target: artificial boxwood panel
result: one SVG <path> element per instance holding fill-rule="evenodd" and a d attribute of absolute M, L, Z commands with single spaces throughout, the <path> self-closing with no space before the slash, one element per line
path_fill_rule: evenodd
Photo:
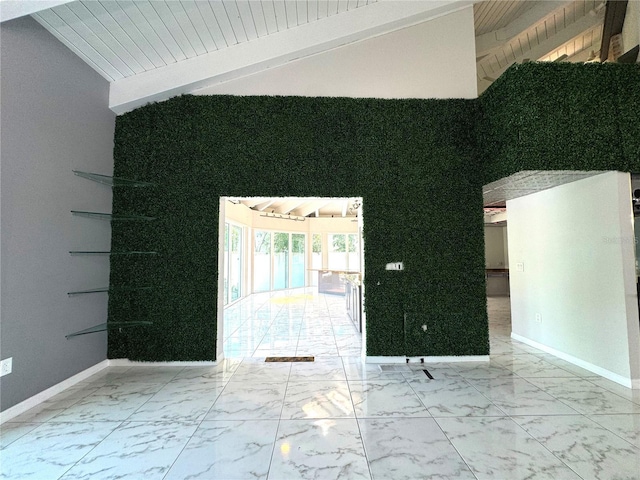
<path fill-rule="evenodd" d="M 157 217 L 153 223 L 113 223 L 112 250 L 157 250 L 157 257 L 111 257 L 111 285 L 153 284 L 154 290 L 122 293 L 110 296 L 109 315 L 110 321 L 151 320 L 154 325 L 109 332 L 109 357 L 151 361 L 174 360 L 212 360 L 216 358 L 218 210 L 219 196 L 363 196 L 366 277 L 367 355 L 485 355 L 489 353 L 485 290 L 482 212 L 482 185 L 523 170 L 607 170 L 640 171 L 640 68 L 636 65 L 525 64 L 512 67 L 477 100 L 389 100 L 336 98 L 185 96 L 138 109 L 117 118 L 114 175 L 157 183 L 153 188 L 114 188 L 113 213 L 140 213 Z M 383 267 L 390 261 L 404 261 L 405 272 L 386 272 Z"/>
<path fill-rule="evenodd" d="M 276 97 L 184 96 L 136 110 L 117 118 L 115 145 L 115 176 L 154 182 L 156 187 L 114 188 L 113 211 L 119 213 L 142 213 L 158 219 L 144 224 L 113 223 L 112 250 L 157 250 L 157 257 L 113 257 L 111 267 L 111 284 L 153 284 L 153 291 L 130 292 L 128 297 L 113 295 L 109 303 L 110 321 L 153 320 L 153 326 L 110 332 L 108 357 L 152 361 L 181 360 L 212 360 L 216 358 L 218 208 L 219 196 L 363 196 L 366 278 L 367 346 L 369 355 L 448 354 L 488 354 L 488 332 L 484 294 L 482 226 L 479 167 L 472 146 L 472 129 L 477 107 L 475 101 L 451 100 L 394 100 Z M 384 266 L 390 261 L 404 261 L 405 272 L 386 272 Z M 427 335 L 420 327 L 429 324 Z"/>
<path fill-rule="evenodd" d="M 484 165 L 484 183 L 488 183 L 523 170 L 605 170 L 638 171 L 640 159 L 640 66 L 614 64 L 527 63 L 515 65 L 496 81 L 478 100 L 482 114 L 476 125 L 479 149 Z"/>

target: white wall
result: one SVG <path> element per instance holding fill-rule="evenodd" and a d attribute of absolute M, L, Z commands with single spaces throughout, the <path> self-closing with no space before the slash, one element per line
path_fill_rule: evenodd
<path fill-rule="evenodd" d="M 609 172 L 600 175 L 506 202 L 509 220 L 508 236 L 511 265 L 523 264 L 523 272 L 516 268 L 510 270 L 513 337 L 535 342 L 549 350 L 611 379 L 630 386 L 632 380 L 640 380 L 640 362 L 638 355 L 640 344 L 636 287 L 633 220 L 629 174 Z M 541 322 L 536 322 L 536 314 L 541 314 Z"/>
<path fill-rule="evenodd" d="M 242 95 L 280 95 L 391 98 L 475 98 L 477 95 L 473 9 L 469 8 L 391 33 L 341 47 L 245 77 L 192 92 L 201 95 L 223 94 Z"/>
<path fill-rule="evenodd" d="M 489 269 L 498 269 L 509 268 L 508 264 L 507 245 L 507 227 L 501 226 L 489 226 L 485 225 L 484 229 L 485 235 L 485 267 Z"/>

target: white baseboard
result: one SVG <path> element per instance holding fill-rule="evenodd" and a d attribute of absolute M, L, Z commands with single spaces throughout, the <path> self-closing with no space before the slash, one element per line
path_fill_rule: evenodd
<path fill-rule="evenodd" d="M 550 347 L 512 332 L 511 338 L 550 354 L 582 368 L 626 387 L 636 389 L 640 389 L 640 379 L 631 379 L 615 373 L 596 365 Z"/>
<path fill-rule="evenodd" d="M 115 366 L 120 367 L 124 366 L 128 367 L 137 366 L 150 367 L 167 366 L 172 367 L 176 366 L 181 367 L 201 367 L 214 366 L 218 365 L 218 361 L 180 361 L 156 362 L 132 361 L 128 359 L 112 359 L 108 360 L 108 366 Z"/>
<path fill-rule="evenodd" d="M 473 356 L 419 356 L 415 357 L 395 356 L 365 356 L 365 363 L 380 364 L 416 363 L 421 363 L 422 359 L 426 363 L 443 363 L 466 362 L 488 362 L 490 359 L 489 355 L 481 356 Z"/>
<path fill-rule="evenodd" d="M 91 376 L 109 366 L 109 361 L 105 360 L 47 389 L 27 399 L 0 413 L 0 424 L 10 420 L 67 389 Z"/>

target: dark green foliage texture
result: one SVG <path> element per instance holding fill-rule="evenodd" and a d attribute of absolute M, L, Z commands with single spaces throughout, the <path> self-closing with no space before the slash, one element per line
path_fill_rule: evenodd
<path fill-rule="evenodd" d="M 363 202 L 366 277 L 367 355 L 487 355 L 489 351 L 485 290 L 482 185 L 522 170 L 606 170 L 639 171 L 640 150 L 640 70 L 634 65 L 529 64 L 513 67 L 477 100 L 400 100 L 282 97 L 183 96 L 141 108 L 118 117 L 116 125 L 114 176 L 153 182 L 156 187 L 114 187 L 113 212 L 155 216 L 157 220 L 140 224 L 129 222 L 112 223 L 112 250 L 157 250 L 157 257 L 111 257 L 111 285 L 153 284 L 154 290 L 114 293 L 109 300 L 109 321 L 150 320 L 154 325 L 109 332 L 109 357 L 148 361 L 184 361 L 215 360 L 216 353 L 219 196 L 362 196 Z M 384 266 L 390 261 L 404 261 L 404 272 L 386 272 Z"/>

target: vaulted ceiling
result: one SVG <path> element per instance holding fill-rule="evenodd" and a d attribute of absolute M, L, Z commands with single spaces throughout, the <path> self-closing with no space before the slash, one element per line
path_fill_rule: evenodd
<path fill-rule="evenodd" d="M 478 93 L 482 92 L 512 64 L 530 61 L 590 61 L 599 56 L 608 4 L 601 0 L 230 0 L 0 0 L 0 21 L 30 15 L 106 79 L 110 82 L 110 108 L 118 114 L 144 104 L 251 74 L 334 48 L 415 25 L 473 5 Z M 291 215 L 349 216 L 354 214 L 351 199 L 235 199 L 256 210 Z M 506 183 L 485 188 L 485 204 L 494 214 L 504 208 L 504 202 L 515 190 L 514 179 L 505 179 Z M 518 180 L 520 194 L 523 181 L 537 185 L 575 180 L 575 175 L 562 174 L 543 179 L 538 172 L 524 172 Z"/>
<path fill-rule="evenodd" d="M 237 78 L 317 53 L 424 22 L 450 12 L 473 5 L 475 25 L 477 74 L 479 94 L 483 91 L 513 63 L 528 61 L 586 61 L 600 50 L 605 7 L 602 0 L 411 0 L 28 0 L 0 0 L 1 21 L 29 14 L 111 83 L 110 106 L 117 114 L 147 103 Z"/>

